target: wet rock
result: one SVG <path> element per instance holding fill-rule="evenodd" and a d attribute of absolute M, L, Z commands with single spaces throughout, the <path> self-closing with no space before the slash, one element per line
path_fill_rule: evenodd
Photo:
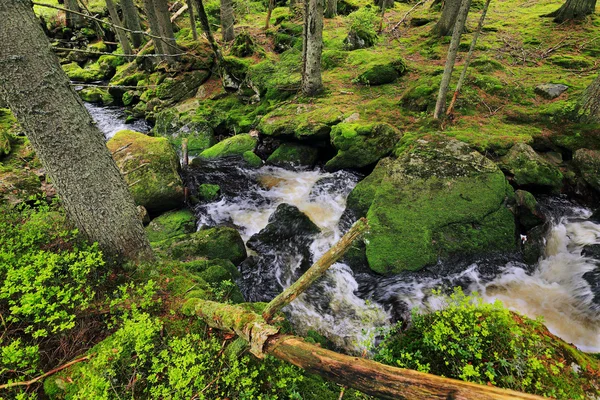
<path fill-rule="evenodd" d="M 105 90 L 95 87 L 89 87 L 81 90 L 79 94 L 83 101 L 91 103 L 98 103 L 106 105 L 109 105 L 113 103 L 113 97 Z"/>
<path fill-rule="evenodd" d="M 600 267 L 595 269 L 587 272 L 582 276 L 585 281 L 589 284 L 591 292 L 592 292 L 593 296 L 592 302 L 600 307 Z"/>
<path fill-rule="evenodd" d="M 529 145 L 522 143 L 517 143 L 509 151 L 507 155 L 502 158 L 500 164 L 501 168 L 512 175 L 512 179 L 515 184 L 522 187 L 533 187 L 544 188 L 556 192 L 560 191 L 562 184 L 563 176 L 560 170 L 554 165 L 538 154 Z"/>
<path fill-rule="evenodd" d="M 154 218 L 145 229 L 150 242 L 155 242 L 164 240 L 173 237 L 194 232 L 196 227 L 196 223 L 194 215 L 190 210 L 178 210 L 176 211 L 171 211 Z"/>
<path fill-rule="evenodd" d="M 582 254 L 583 256 L 595 259 L 600 261 L 600 244 L 594 244 L 590 245 L 587 245 L 583 247 Z"/>
<path fill-rule="evenodd" d="M 318 149 L 309 146 L 291 143 L 283 143 L 267 158 L 267 164 L 288 169 L 294 169 L 298 167 L 313 167 L 316 163 L 318 156 Z"/>
<path fill-rule="evenodd" d="M 385 123 L 373 124 L 347 123 L 340 123 L 332 128 L 331 135 L 331 142 L 337 150 L 337 154 L 330 160 L 326 163 L 325 168 L 330 171 L 333 171 L 346 168 L 361 168 L 375 163 L 380 159 L 390 153 L 397 142 L 401 138 L 401 134 L 391 126 Z"/>
<path fill-rule="evenodd" d="M 135 131 L 124 130 L 116 133 L 114 137 L 107 142 L 108 149 L 115 154 L 112 156 L 129 186 L 129 190 L 137 204 L 145 207 L 151 215 L 178 208 L 184 204 L 183 184 L 179 174 L 179 157 L 166 139 L 151 137 Z"/>
<path fill-rule="evenodd" d="M 528 231 L 524 241 L 522 239 L 521 243 L 523 255 L 523 260 L 530 265 L 535 265 L 543 255 L 546 243 L 545 239 L 548 229 L 547 225 L 539 225 Z"/>
<path fill-rule="evenodd" d="M 573 159 L 573 162 L 579 170 L 581 176 L 585 181 L 589 185 L 596 191 L 600 193 L 600 151 L 596 150 L 580 149 L 575 152 Z"/>
<path fill-rule="evenodd" d="M 200 159 L 216 159 L 236 156 L 239 157 L 243 157 L 244 153 L 249 151 L 253 151 L 257 144 L 258 139 L 250 134 L 239 134 L 226 139 L 207 149 L 201 152 L 199 156 Z M 193 159 L 192 163 L 194 163 Z"/>
<path fill-rule="evenodd" d="M 213 201 L 217 199 L 219 195 L 220 190 L 220 186 L 215 184 L 201 184 L 198 188 L 198 196 L 201 200 L 206 201 Z"/>
<path fill-rule="evenodd" d="M 534 196 L 529 192 L 522 190 L 515 191 L 516 212 L 515 213 L 521 225 L 527 230 L 532 228 L 545 222 L 546 218 L 541 211 Z"/>
<path fill-rule="evenodd" d="M 61 66 L 71 81 L 88 83 L 102 80 L 107 78 L 108 72 L 102 68 L 99 64 L 95 63 L 89 65 L 82 69 L 76 62 L 71 62 L 73 63 L 67 64 Z"/>
<path fill-rule="evenodd" d="M 512 189 L 497 166 L 464 143 L 441 137 L 431 137 L 414 141 L 403 147 L 396 160 L 387 158 L 380 161 L 366 184 L 359 184 L 349 197 L 348 204 L 359 213 L 364 213 L 366 208 L 371 229 L 365 240 L 367 260 L 371 269 L 382 274 L 398 273 L 405 270 L 417 270 L 457 254 L 466 255 L 516 251 L 514 217 L 505 205 L 506 197 L 512 197 Z"/>
<path fill-rule="evenodd" d="M 535 87 L 535 93 L 547 99 L 554 99 L 558 97 L 563 93 L 568 90 L 568 86 L 561 84 L 552 84 L 542 84 Z"/>
<path fill-rule="evenodd" d="M 153 248 L 171 258 L 179 260 L 191 260 L 204 258 L 211 259 L 221 259 L 228 260 L 237 265 L 241 263 L 247 256 L 245 247 L 242 239 L 237 230 L 227 227 L 216 227 L 201 230 L 190 234 L 182 235 L 170 238 L 157 242 L 152 243 Z"/>

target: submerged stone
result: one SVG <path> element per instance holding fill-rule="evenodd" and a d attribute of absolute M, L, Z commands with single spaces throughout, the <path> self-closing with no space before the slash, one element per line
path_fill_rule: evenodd
<path fill-rule="evenodd" d="M 179 158 L 167 139 L 151 137 L 135 131 L 125 130 L 116 133 L 114 137 L 107 142 L 108 149 L 114 153 L 113 157 L 129 186 L 129 190 L 137 204 L 145 207 L 151 215 L 178 208 L 183 204 L 184 197 L 183 192 L 183 184 L 179 174 Z M 122 147 L 121 151 L 115 152 Z"/>
<path fill-rule="evenodd" d="M 464 143 L 442 137 L 431 137 L 412 142 L 398 155 L 398 159 L 387 158 L 380 161 L 371 175 L 358 185 L 349 196 L 348 203 L 360 217 L 365 212 L 371 228 L 366 238 L 366 254 L 369 266 L 373 271 L 384 274 L 398 273 L 404 270 L 418 270 L 427 265 L 435 264 L 438 260 L 457 255 L 472 255 L 516 250 L 514 217 L 505 205 L 506 198 L 512 195 L 512 189 L 497 166 Z"/>

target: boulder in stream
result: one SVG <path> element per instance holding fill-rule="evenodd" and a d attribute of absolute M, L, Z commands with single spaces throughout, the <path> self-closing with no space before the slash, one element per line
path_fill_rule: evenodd
<path fill-rule="evenodd" d="M 194 232 L 196 228 L 196 223 L 194 214 L 188 210 L 178 210 L 174 211 L 171 211 L 154 218 L 145 229 L 150 242 L 155 242 L 188 233 Z"/>
<path fill-rule="evenodd" d="M 563 176 L 560 170 L 552 163 L 540 155 L 530 146 L 524 143 L 517 143 L 509 151 L 507 155 L 502 158 L 500 165 L 502 169 L 512 175 L 512 179 L 515 184 L 521 187 L 535 187 L 558 192 L 562 185 Z"/>
<path fill-rule="evenodd" d="M 314 147 L 291 143 L 283 143 L 268 157 L 267 164 L 268 164 L 288 169 L 292 169 L 299 167 L 311 167 L 315 165 L 318 157 L 318 150 Z"/>
<path fill-rule="evenodd" d="M 505 204 L 507 199 L 513 196 L 513 191 L 498 167 L 479 153 L 470 149 L 467 144 L 440 136 L 432 136 L 404 143 L 397 159 L 387 158 L 380 161 L 371 175 L 357 185 L 349 197 L 348 204 L 358 216 L 365 215 L 365 210 L 371 229 L 365 240 L 367 261 L 371 269 L 382 274 L 392 274 L 407 270 L 419 270 L 425 266 L 434 264 L 439 260 L 459 255 L 464 256 L 516 250 L 514 217 Z"/>
<path fill-rule="evenodd" d="M 588 185 L 589 185 L 596 191 L 600 193 L 600 151 L 596 150 L 580 149 L 574 153 L 573 161 L 579 170 L 582 177 Z"/>
<path fill-rule="evenodd" d="M 106 143 L 112 153 L 116 163 L 129 186 L 130 191 L 136 203 L 145 207 L 150 214 L 156 214 L 183 206 L 183 184 L 179 174 L 179 159 L 176 153 L 166 138 L 157 138 L 148 136 L 138 132 L 127 130 L 123 130 L 116 133 L 114 137 Z"/>

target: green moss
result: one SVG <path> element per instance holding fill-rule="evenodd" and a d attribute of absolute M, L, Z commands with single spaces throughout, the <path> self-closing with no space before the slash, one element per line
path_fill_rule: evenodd
<path fill-rule="evenodd" d="M 259 156 L 254 153 L 254 151 L 247 151 L 242 154 L 242 157 L 248 164 L 250 166 L 253 168 L 259 168 L 263 165 L 263 161 Z"/>
<path fill-rule="evenodd" d="M 311 167 L 315 165 L 318 157 L 318 149 L 310 146 L 303 145 L 292 143 L 283 143 L 271 154 L 267 160 L 267 163 L 273 165 L 284 168 L 294 169 L 296 167 Z"/>
<path fill-rule="evenodd" d="M 95 87 L 88 87 L 90 88 L 85 88 L 78 92 L 83 101 L 94 103 L 100 103 L 106 105 L 113 104 L 113 97 L 106 91 L 102 89 Z"/>
<path fill-rule="evenodd" d="M 199 158 L 212 159 L 235 156 L 242 156 L 245 152 L 254 150 L 257 143 L 257 138 L 252 136 L 249 134 L 239 134 L 226 139 L 207 149 L 200 153 Z"/>
<path fill-rule="evenodd" d="M 597 191 L 600 192 L 600 151 L 585 149 L 580 149 L 575 152 L 573 161 L 579 170 L 581 176 L 589 185 Z"/>
<path fill-rule="evenodd" d="M 332 126 L 342 121 L 345 115 L 335 106 L 326 105 L 318 104 L 293 104 L 283 105 L 263 117 L 258 126 L 259 131 L 265 135 L 270 136 L 294 137 L 301 140 L 324 140 L 328 139 Z"/>
<path fill-rule="evenodd" d="M 85 67 L 86 68 L 81 68 L 77 63 L 73 62 L 73 63 L 62 65 L 63 69 L 69 78 L 70 79 L 77 82 L 85 82 L 87 83 L 102 80 L 106 78 L 106 72 L 101 66 L 96 63 L 90 65 Z"/>
<path fill-rule="evenodd" d="M 187 210 L 180 210 L 176 211 L 171 211 L 161 215 L 151 221 L 149 225 L 145 228 L 148 238 L 152 242 L 161 241 L 166 239 L 184 234 L 193 232 L 196 228 L 195 217 L 191 211 Z"/>
<path fill-rule="evenodd" d="M 390 153 L 396 143 L 400 139 L 400 134 L 391 126 L 387 124 L 370 124 L 342 123 L 333 127 L 331 133 L 331 142 L 338 152 L 335 157 L 328 161 L 325 166 L 327 170 L 337 170 L 345 168 L 360 168 L 373 164 L 383 157 Z"/>
<path fill-rule="evenodd" d="M 220 189 L 219 185 L 213 184 L 205 184 L 198 185 L 198 194 L 199 198 L 205 201 L 213 201 L 217 199 L 219 195 Z"/>
<path fill-rule="evenodd" d="M 383 166 L 377 166 L 372 173 L 359 182 L 350 193 L 347 200 L 347 208 L 351 211 L 356 214 L 356 217 L 365 217 L 375 197 L 377 190 L 385 176 L 385 164 L 389 161 L 383 160 L 379 162 Z"/>
<path fill-rule="evenodd" d="M 584 69 L 589 68 L 593 66 L 593 62 L 586 57 L 582 56 L 570 55 L 555 55 L 548 58 L 548 61 L 553 64 L 561 67 L 567 69 Z"/>
<path fill-rule="evenodd" d="M 472 61 L 470 65 L 475 69 L 480 72 L 489 73 L 496 71 L 504 70 L 504 66 L 498 61 L 491 58 L 486 55 L 483 55 L 476 58 Z"/>
<path fill-rule="evenodd" d="M 394 82 L 407 71 L 405 63 L 401 60 L 397 60 L 388 64 L 378 64 L 374 65 L 355 79 L 354 82 L 372 86 L 376 86 Z"/>
<path fill-rule="evenodd" d="M 254 41 L 248 33 L 243 31 L 236 36 L 231 49 L 231 54 L 238 57 L 247 57 L 252 55 L 255 51 L 255 46 Z"/>
<path fill-rule="evenodd" d="M 323 70 L 327 71 L 344 65 L 348 57 L 348 53 L 344 51 L 334 50 L 327 50 L 323 52 L 321 59 L 321 65 Z"/>
<path fill-rule="evenodd" d="M 559 191 L 562 185 L 563 176 L 559 169 L 551 163 L 540 156 L 529 146 L 525 144 L 516 144 L 511 149 L 506 156 L 502 158 L 501 163 L 502 168 L 513 175 L 513 180 L 517 185 L 522 186 L 533 185 L 547 187 L 555 191 Z"/>
<path fill-rule="evenodd" d="M 108 47 L 103 41 L 99 41 L 94 43 L 88 44 L 87 49 L 88 51 L 95 52 L 108 52 Z"/>
<path fill-rule="evenodd" d="M 0 108 L 0 158 L 7 155 L 11 152 L 12 147 L 11 142 L 15 140 L 14 135 L 18 125 L 16 119 L 13 115 L 11 111 L 7 109 Z"/>
<path fill-rule="evenodd" d="M 125 179 L 129 185 L 129 189 L 136 203 L 145 207 L 151 214 L 178 208 L 183 202 L 183 185 L 178 172 L 179 168 L 179 158 L 167 139 L 151 137 L 138 132 L 126 130 L 118 132 L 106 145 L 112 152 L 126 145 L 130 146 L 115 154 L 114 158 L 121 172 L 126 174 Z"/>
<path fill-rule="evenodd" d="M 247 78 L 251 83 L 252 87 L 257 91 L 261 99 L 282 101 L 290 97 L 294 94 L 294 89 L 300 88 L 300 59 L 298 53 L 290 51 L 283 54 L 278 62 L 268 59 L 252 65 L 248 69 Z"/>

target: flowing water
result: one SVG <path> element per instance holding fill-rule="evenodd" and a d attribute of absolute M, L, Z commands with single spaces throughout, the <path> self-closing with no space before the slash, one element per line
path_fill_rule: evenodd
<path fill-rule="evenodd" d="M 600 352 L 600 261 L 581 255 L 585 246 L 600 245 L 600 224 L 589 221 L 590 212 L 561 199 L 545 199 L 544 211 L 552 221 L 546 240 L 545 253 L 537 265 L 532 267 L 521 262 L 517 256 L 441 263 L 416 273 L 409 272 L 392 277 L 380 277 L 366 271 L 354 271 L 342 262 L 334 264 L 327 275 L 285 309 L 299 333 L 314 330 L 327 337 L 337 345 L 350 351 L 361 352 L 370 345 L 378 334 L 378 330 L 406 317 L 413 308 L 436 309 L 444 305 L 432 293 L 433 289 L 459 286 L 468 292 L 476 291 L 487 301 L 501 300 L 507 307 L 533 318 L 542 317 L 552 332 L 585 351 Z M 358 175 L 343 171 L 329 173 L 318 170 L 290 171 L 272 167 L 248 169 L 227 160 L 211 163 L 187 172 L 187 181 L 193 192 L 201 182 L 220 184 L 222 195 L 217 201 L 197 206 L 196 211 L 200 228 L 204 226 L 227 225 L 237 227 L 245 241 L 265 227 L 278 205 L 284 203 L 294 205 L 308 216 L 322 231 L 309 245 L 312 261 L 316 260 L 338 240 L 349 226 L 343 219 L 347 195 L 360 179 Z M 250 267 L 242 265 L 243 280 L 238 282 L 246 298 L 253 301 L 268 301 L 293 282 L 302 272 L 302 258 L 296 254 L 274 250 L 266 254 L 268 262 Z M 146 132 L 149 127 L 142 121 L 135 125 L 123 124 L 123 110 L 85 104 L 108 139 L 119 129 L 133 129 Z"/>
<path fill-rule="evenodd" d="M 118 131 L 127 129 L 145 133 L 149 132 L 150 128 L 149 124 L 144 120 L 135 120 L 134 122 L 126 124 L 124 121 L 126 116 L 122 107 L 112 107 L 102 106 L 90 103 L 84 103 L 100 130 L 105 136 L 108 139 L 112 138 Z"/>

